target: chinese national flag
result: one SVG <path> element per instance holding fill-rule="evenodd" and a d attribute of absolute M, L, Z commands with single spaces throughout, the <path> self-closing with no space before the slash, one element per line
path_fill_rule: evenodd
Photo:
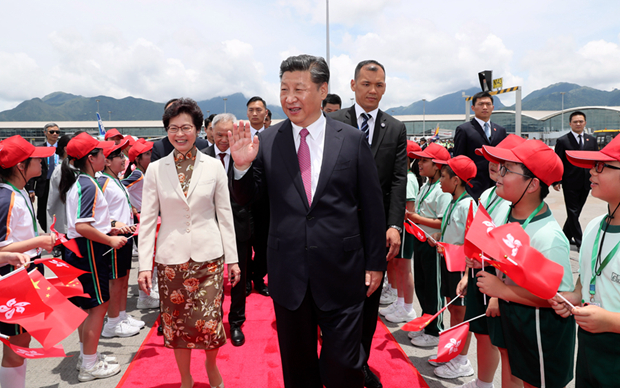
<path fill-rule="evenodd" d="M 404 226 L 405 226 L 405 230 L 410 234 L 414 235 L 419 241 L 424 242 L 426 241 L 426 235 L 424 231 L 417 225 L 416 224 L 409 221 L 405 221 Z"/>
<path fill-rule="evenodd" d="M 46 358 L 63 357 L 67 357 L 61 344 L 52 347 L 48 349 L 36 348 L 26 348 L 11 344 L 8 340 L 0 337 L 0 341 L 11 348 L 16 354 L 24 358 L 33 359 Z"/>
<path fill-rule="evenodd" d="M 502 262 L 501 267 L 495 266 L 511 278 L 515 283 L 541 298 L 550 299 L 555 295 L 562 281 L 564 269 L 560 264 L 548 259 L 541 253 L 531 246 L 529 237 L 520 224 L 512 222 L 494 229 L 490 234 L 495 240 L 500 252 L 498 259 Z"/>
<path fill-rule="evenodd" d="M 436 316 L 428 314 L 423 314 L 422 316 L 414 319 L 406 324 L 402 327 L 402 330 L 407 331 L 420 331 L 424 329 Z"/>
<path fill-rule="evenodd" d="M 21 324 L 33 337 L 42 344 L 44 349 L 49 349 L 64 339 L 74 331 L 84 320 L 88 314 L 74 305 L 48 281 L 43 276 L 39 271 L 32 271 L 29 275 L 41 299 L 54 310 L 47 317 L 37 316 L 24 320 Z"/>
<path fill-rule="evenodd" d="M 453 272 L 461 272 L 465 271 L 466 266 L 465 259 L 464 245 L 457 245 L 440 242 L 436 243 L 441 246 L 445 249 L 443 255 L 446 262 L 446 266 L 448 271 Z"/>
<path fill-rule="evenodd" d="M 52 312 L 52 308 L 46 305 L 38 294 L 25 269 L 22 269 L 10 276 L 0 280 L 0 321 L 11 324 L 19 324 L 33 317 L 37 317 L 42 313 L 48 314 Z"/>
<path fill-rule="evenodd" d="M 67 298 L 78 297 L 84 297 L 89 298 L 91 295 L 84 293 L 83 287 L 79 280 L 75 279 L 65 284 L 58 278 L 46 278 L 57 290 Z"/>
<path fill-rule="evenodd" d="M 440 333 L 436 359 L 428 361 L 443 362 L 448 362 L 461 353 L 466 343 L 466 338 L 469 331 L 469 323 L 467 323 L 454 327 Z"/>
<path fill-rule="evenodd" d="M 55 246 L 63 244 L 65 248 L 70 250 L 74 253 L 80 258 L 83 257 L 80 252 L 76 241 L 74 239 L 68 240 L 65 235 L 66 234 L 60 233 L 55 230 L 56 217 L 54 214 L 53 218 L 53 222 L 50 227 L 51 232 L 56 234 L 57 239 L 55 245 Z"/>
<path fill-rule="evenodd" d="M 489 234 L 496 227 L 489 215 L 483 207 L 479 207 L 465 234 L 464 252 L 467 257 L 481 261 L 480 255 L 483 251 L 487 257 L 497 258 L 499 251 L 496 242 Z"/>
<path fill-rule="evenodd" d="M 63 260 L 56 258 L 50 258 L 48 259 L 36 259 L 35 264 L 43 263 L 47 267 L 53 271 L 56 275 L 63 283 L 68 284 L 79 276 L 89 272 L 78 269 L 74 267 Z"/>

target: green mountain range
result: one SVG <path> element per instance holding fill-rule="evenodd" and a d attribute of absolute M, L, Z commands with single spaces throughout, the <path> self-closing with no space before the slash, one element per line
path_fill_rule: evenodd
<path fill-rule="evenodd" d="M 103 121 L 116 120 L 161 120 L 165 102 L 156 102 L 130 97 L 119 99 L 104 96 L 84 97 L 62 92 L 56 92 L 41 98 L 36 98 L 22 102 L 16 108 L 0 112 L 0 121 L 89 121 L 96 120 L 97 100 L 99 100 L 99 110 Z M 620 90 L 604 91 L 569 83 L 559 83 L 534 91 L 522 99 L 522 110 L 560 110 L 562 106 L 562 93 L 564 93 L 564 109 L 585 106 L 620 106 Z M 385 109 L 389 114 L 398 115 L 443 114 L 462 114 L 465 110 L 465 104 L 462 94 L 471 96 L 481 90 L 477 88 L 470 88 L 436 98 L 425 102 L 421 100 L 408 105 Z M 212 113 L 220 113 L 226 111 L 233 114 L 239 119 L 246 119 L 246 102 L 251 97 L 237 93 L 223 97 L 217 97 L 207 100 L 197 101 L 205 117 Z M 279 104 L 268 104 L 274 119 L 286 118 Z M 505 106 L 495 98 L 495 110 L 514 110 L 514 106 Z"/>

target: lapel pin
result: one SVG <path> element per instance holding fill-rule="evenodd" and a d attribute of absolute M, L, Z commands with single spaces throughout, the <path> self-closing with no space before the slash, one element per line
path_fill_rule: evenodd
<path fill-rule="evenodd" d="M 496 128 L 494 126 L 494 131 L 496 131 Z"/>
<path fill-rule="evenodd" d="M 385 123 L 381 123 L 381 127 L 384 128 L 385 128 Z"/>

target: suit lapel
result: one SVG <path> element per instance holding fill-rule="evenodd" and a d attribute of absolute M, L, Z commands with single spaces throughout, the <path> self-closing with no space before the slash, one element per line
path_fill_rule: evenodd
<path fill-rule="evenodd" d="M 192 177 L 188 191 L 187 198 L 189 198 L 194 190 L 199 180 L 204 169 L 204 165 L 205 161 L 200 152 L 196 152 L 196 159 L 194 162 L 194 168 L 192 173 Z"/>
<path fill-rule="evenodd" d="M 317 186 L 313 199 L 311 209 L 315 207 L 327 184 L 335 166 L 343 143 L 343 137 L 340 132 L 342 128 L 336 128 L 330 124 L 331 120 L 328 118 L 326 123 L 322 165 Z"/>
<path fill-rule="evenodd" d="M 486 145 L 490 145 L 490 143 L 483 129 L 477 120 L 475 118 L 471 120 L 471 122 L 474 127 L 481 136 L 481 137 Z M 493 131 L 493 130 L 491 126 L 491 131 Z M 490 125 L 492 124 L 491 122 Z"/>
<path fill-rule="evenodd" d="M 381 110 L 378 110 L 377 116 L 375 119 L 375 124 L 373 136 L 372 140 L 371 149 L 373 155 L 373 159 L 376 155 L 380 145 L 382 142 L 386 132 L 386 124 L 387 118 Z"/>
<path fill-rule="evenodd" d="M 352 126 L 359 129 L 358 126 L 357 122 L 357 118 L 355 109 L 355 105 L 354 105 L 348 109 L 345 117 L 349 120 L 350 120 L 351 126 Z"/>
<path fill-rule="evenodd" d="M 283 160 L 283 164 L 291 178 L 304 204 L 308 209 L 308 201 L 306 197 L 305 190 L 301 176 L 297 154 L 293 137 L 291 121 L 287 120 L 278 130 L 278 134 L 275 136 L 273 147 L 279 151 Z"/>
<path fill-rule="evenodd" d="M 569 132 L 567 135 L 571 148 L 569 149 L 576 150 L 580 150 L 579 144 L 577 140 L 573 134 L 569 131 Z M 585 144 L 585 141 L 584 142 Z"/>
<path fill-rule="evenodd" d="M 174 157 L 172 153 L 164 158 L 165 175 L 168 177 L 171 187 L 173 187 L 178 196 L 184 200 L 187 204 L 187 199 L 184 194 L 180 184 L 176 168 L 174 161 Z"/>

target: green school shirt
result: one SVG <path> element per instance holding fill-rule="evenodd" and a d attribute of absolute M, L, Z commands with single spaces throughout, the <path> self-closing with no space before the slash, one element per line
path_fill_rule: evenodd
<path fill-rule="evenodd" d="M 416 210 L 422 217 L 434 219 L 438 219 L 442 218 L 447 207 L 452 199 L 452 197 L 449 193 L 445 193 L 441 190 L 440 183 L 437 183 L 433 185 L 430 185 L 428 180 L 420 189 L 418 197 L 419 197 L 419 203 L 416 203 Z M 419 224 L 420 227 L 429 234 L 440 232 L 440 230 Z"/>

